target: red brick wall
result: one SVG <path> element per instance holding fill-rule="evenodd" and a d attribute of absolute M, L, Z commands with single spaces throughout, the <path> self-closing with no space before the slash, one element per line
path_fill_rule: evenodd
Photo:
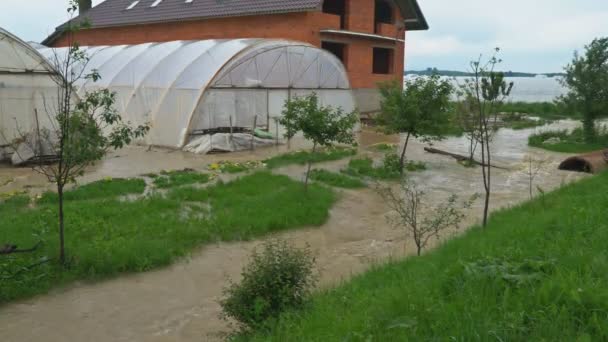
<path fill-rule="evenodd" d="M 316 12 L 302 12 L 298 13 L 223 18 L 203 20 L 92 29 L 78 32 L 75 38 L 81 45 L 113 45 L 180 40 L 224 39 L 237 38 L 278 38 L 302 41 L 320 47 L 322 40 L 338 41 L 348 44 L 346 65 L 353 88 L 375 88 L 377 83 L 393 79 L 402 79 L 404 52 L 404 44 L 400 42 L 393 42 L 375 39 L 351 37 L 342 35 L 322 34 L 318 31 L 325 29 L 340 29 L 340 20 L 338 16 Z M 346 30 L 374 34 L 374 0 L 349 0 L 347 4 Z M 393 75 L 376 75 L 372 73 L 373 47 L 394 48 Z M 383 24 L 380 33 L 403 39 L 403 31 L 399 31 L 394 25 Z M 68 43 L 66 37 L 61 37 L 53 45 L 64 46 Z M 396 10 L 396 21 L 402 21 Z"/>

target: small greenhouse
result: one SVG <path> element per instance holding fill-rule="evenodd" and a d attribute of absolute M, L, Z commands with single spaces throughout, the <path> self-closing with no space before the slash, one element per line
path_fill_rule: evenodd
<path fill-rule="evenodd" d="M 132 45 L 83 47 L 90 59 L 86 65 L 77 66 L 86 74 L 96 69 L 102 78 L 96 82 L 84 79 L 78 83 L 77 93 L 81 95 L 94 89 L 107 88 L 116 93 L 116 108 L 125 120 L 135 125 L 147 123 L 152 127 L 143 144 L 181 148 L 200 137 L 233 130 L 267 129 L 272 133 L 277 131 L 276 118 L 280 117 L 284 103 L 290 97 L 316 93 L 323 104 L 342 108 L 348 112 L 354 110 L 354 103 L 347 74 L 341 62 L 329 52 L 304 43 L 281 40 L 253 39 L 180 41 Z M 0 46 L 0 122 L 7 137 L 14 137 L 15 122 L 19 121 L 21 130 L 34 128 L 35 120 L 31 120 L 35 111 L 42 112 L 54 96 L 52 75 L 54 65 L 59 65 L 67 52 L 67 48 L 40 48 L 36 50 L 5 31 L 1 31 Z"/>

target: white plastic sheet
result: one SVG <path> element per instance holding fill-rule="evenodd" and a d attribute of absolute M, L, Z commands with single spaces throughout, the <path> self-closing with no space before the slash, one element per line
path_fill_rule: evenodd
<path fill-rule="evenodd" d="M 258 126 L 270 127 L 275 117 L 280 116 L 283 103 L 291 94 L 317 92 L 325 104 L 339 106 L 348 111 L 355 109 L 347 75 L 340 61 L 328 52 L 304 43 L 279 40 L 247 39 L 227 40 L 179 41 L 133 45 L 83 47 L 91 59 L 84 65 L 74 66 L 88 73 L 96 69 L 102 78 L 97 82 L 87 81 L 79 82 L 77 92 L 81 96 L 87 91 L 106 87 L 116 93 L 116 108 L 124 119 L 134 124 L 150 123 L 151 130 L 144 140 L 148 144 L 181 148 L 187 143 L 193 131 L 229 126 L 232 117 L 232 126 L 251 127 L 256 116 Z M 49 96 L 48 91 L 53 89 L 53 84 L 44 79 L 17 77 L 21 89 L 8 91 L 2 85 L 16 80 L 0 74 L 0 124 L 5 125 L 10 118 L 9 112 L 26 117 L 30 126 L 33 109 L 42 106 L 37 98 Z M 40 48 L 39 53 L 13 36 L 0 32 L 0 52 L 0 68 L 51 70 L 53 64 L 61 61 L 67 53 L 67 48 Z"/>

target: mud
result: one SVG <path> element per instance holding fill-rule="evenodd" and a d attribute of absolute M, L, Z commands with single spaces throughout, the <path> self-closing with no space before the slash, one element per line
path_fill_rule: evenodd
<path fill-rule="evenodd" d="M 80 284 L 39 297 L 0 308 L 0 337 L 5 341 L 198 341 L 220 340 L 230 328 L 219 318 L 220 308 L 217 301 L 228 278 L 238 279 L 239 273 L 252 249 L 259 245 L 260 241 L 206 245 L 188 259 L 161 270 L 122 277 L 96 284 Z M 298 245 L 309 244 L 316 253 L 322 287 L 334 286 L 374 264 L 415 253 L 414 245 L 401 232 L 386 223 L 387 208 L 372 188 L 363 190 L 341 191 L 338 203 L 332 208 L 329 221 L 321 227 L 312 227 L 274 235 L 292 241 Z M 496 137 L 494 162 L 510 170 L 494 170 L 492 210 L 516 204 L 529 198 L 525 158 L 529 154 L 546 160 L 535 184 L 547 191 L 587 176 L 583 174 L 558 171 L 556 166 L 565 155 L 527 148 L 527 137 L 532 130 L 521 131 L 501 130 Z M 128 177 L 162 170 L 188 167 L 203 170 L 209 162 L 226 159 L 235 161 L 261 159 L 278 152 L 275 148 L 250 152 L 204 157 L 158 149 L 148 152 L 140 148 L 128 148 L 110 157 L 91 170 L 81 182 L 107 177 Z M 483 191 L 478 168 L 464 168 L 450 158 L 424 153 L 422 143 L 414 141 L 408 151 L 409 159 L 426 161 L 428 170 L 412 174 L 412 178 L 427 191 L 429 203 L 440 201 L 453 192 L 464 198 Z M 377 157 L 382 155 L 366 147 L 379 142 L 398 142 L 399 136 L 386 137 L 365 129 L 360 135 L 361 153 Z M 18 179 L 15 183 L 0 188 L 1 193 L 8 187 L 39 181 L 34 175 L 0 168 L 0 177 L 11 175 Z M 467 145 L 463 138 L 451 138 L 435 145 L 435 147 L 466 155 Z M 479 222 L 482 204 L 479 200 L 468 213 L 462 228 Z M 299 179 L 303 175 L 304 167 L 291 166 L 276 171 Z M 344 160 L 323 164 L 324 168 L 338 170 L 348 162 Z M 565 121 L 547 128 L 572 128 L 577 123 Z"/>

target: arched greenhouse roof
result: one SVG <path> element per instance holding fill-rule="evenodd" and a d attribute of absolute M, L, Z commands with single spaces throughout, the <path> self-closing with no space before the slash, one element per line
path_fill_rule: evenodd
<path fill-rule="evenodd" d="M 4 29 L 0 28 L 0 72 L 5 73 L 53 73 L 53 68 L 47 63 L 46 59 L 42 56 L 32 47 L 28 44 Z"/>
<path fill-rule="evenodd" d="M 249 39 L 229 40 L 177 41 L 161 43 L 149 43 L 132 45 L 83 47 L 90 59 L 84 67 L 84 75 L 96 69 L 101 78 L 98 82 L 83 80 L 77 84 L 80 96 L 90 89 L 107 88 L 117 93 L 116 107 L 124 118 L 134 124 L 151 123 L 151 131 L 147 139 L 150 144 L 167 146 L 182 147 L 186 142 L 192 119 L 206 91 L 210 89 L 322 89 L 349 90 L 350 86 L 347 74 L 342 64 L 333 54 L 305 43 L 281 40 Z M 68 50 L 64 48 L 44 48 L 37 51 L 45 56 L 51 65 L 60 64 Z"/>

